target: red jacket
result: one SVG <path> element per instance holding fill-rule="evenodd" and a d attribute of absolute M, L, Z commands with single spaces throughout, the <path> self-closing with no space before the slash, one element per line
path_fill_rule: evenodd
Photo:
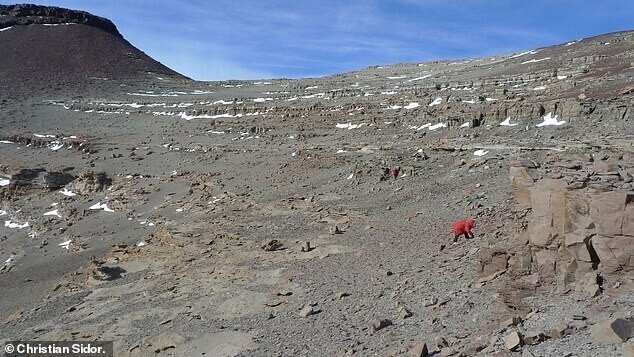
<path fill-rule="evenodd" d="M 461 220 L 454 223 L 454 232 L 456 237 L 464 234 L 468 234 L 472 238 L 473 234 L 471 230 L 475 225 L 475 221 L 473 220 Z"/>

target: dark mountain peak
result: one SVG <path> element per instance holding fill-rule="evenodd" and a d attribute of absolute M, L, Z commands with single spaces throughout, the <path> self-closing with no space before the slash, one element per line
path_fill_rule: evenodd
<path fill-rule="evenodd" d="M 49 25 L 62 24 L 82 24 L 96 27 L 116 36 L 122 37 L 113 23 L 109 20 L 105 18 L 93 15 L 84 11 L 72 10 L 58 7 L 29 4 L 18 4 L 14 5 L 0 5 L 0 28 L 4 28 L 16 25 L 45 24 Z"/>
<path fill-rule="evenodd" d="M 72 88 L 76 91 L 82 91 L 87 88 L 104 87 L 111 84 L 116 87 L 123 81 L 156 80 L 157 77 L 175 80 L 186 80 L 186 78 L 150 57 L 127 41 L 110 20 L 85 12 L 55 7 L 21 4 L 0 7 L 0 98 L 15 97 L 25 93 L 29 95 L 35 92 L 57 90 L 57 88 Z"/>

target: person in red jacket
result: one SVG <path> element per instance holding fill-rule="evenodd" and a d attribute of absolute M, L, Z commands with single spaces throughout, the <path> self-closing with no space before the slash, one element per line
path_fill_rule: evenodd
<path fill-rule="evenodd" d="M 453 242 L 457 242 L 459 236 L 464 235 L 466 239 L 470 239 L 474 238 L 474 236 L 471 230 L 471 229 L 475 227 L 475 221 L 471 219 L 472 220 L 461 220 L 454 223 L 454 234 L 455 234 Z"/>

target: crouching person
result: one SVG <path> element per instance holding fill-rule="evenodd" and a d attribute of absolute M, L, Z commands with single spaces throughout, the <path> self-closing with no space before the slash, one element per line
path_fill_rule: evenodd
<path fill-rule="evenodd" d="M 455 243 L 462 234 L 468 239 L 473 239 L 474 237 L 472 230 L 475 226 L 475 221 L 471 219 L 469 220 L 461 220 L 454 223 L 454 237 L 453 242 Z"/>

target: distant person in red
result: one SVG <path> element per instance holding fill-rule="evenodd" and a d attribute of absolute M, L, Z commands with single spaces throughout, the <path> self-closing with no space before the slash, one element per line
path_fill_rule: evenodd
<path fill-rule="evenodd" d="M 394 168 L 392 171 L 392 176 L 393 174 L 394 179 L 398 179 L 397 178 L 399 174 L 399 168 Z"/>
<path fill-rule="evenodd" d="M 464 235 L 466 239 L 470 239 L 474 238 L 474 236 L 471 230 L 471 229 L 475 227 L 475 221 L 473 220 L 461 220 L 454 223 L 454 234 L 455 234 L 453 242 L 457 242 L 459 236 Z"/>

